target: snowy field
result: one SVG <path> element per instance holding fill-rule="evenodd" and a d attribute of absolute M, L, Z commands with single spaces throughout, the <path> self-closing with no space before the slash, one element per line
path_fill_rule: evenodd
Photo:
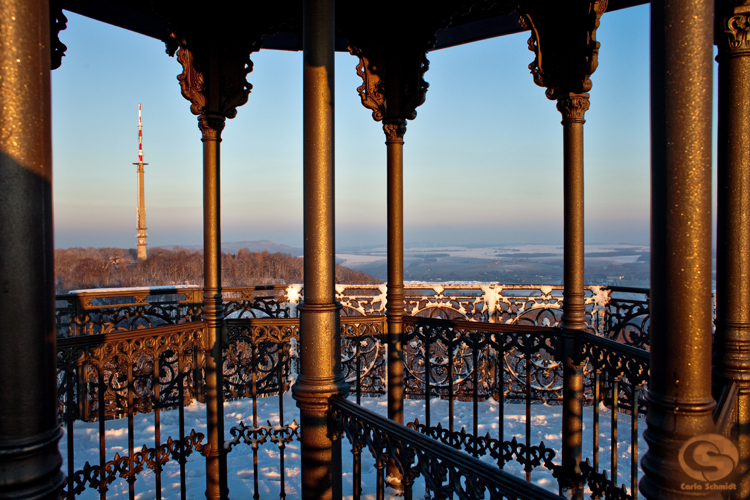
<path fill-rule="evenodd" d="M 228 455 L 228 483 L 230 499 L 252 498 L 253 494 L 253 455 L 251 447 L 241 442 Z M 532 408 L 531 441 L 534 446 L 542 442 L 559 453 L 554 462 L 558 464 L 561 442 L 561 406 L 534 404 Z M 279 447 L 269 441 L 261 446 L 258 453 L 259 493 L 261 498 L 279 498 L 281 480 Z M 99 461 L 99 422 L 76 422 L 74 429 L 75 470 L 80 470 L 86 461 L 95 466 Z M 284 394 L 284 420 L 279 422 L 279 397 L 258 399 L 258 424 L 288 424 L 298 417 L 298 410 L 290 394 Z M 630 485 L 631 417 L 620 414 L 618 420 L 618 484 Z M 300 444 L 294 440 L 284 449 L 286 498 L 300 498 Z M 195 451 L 187 460 L 187 499 L 205 499 L 205 460 Z M 112 460 L 117 452 L 122 456 L 128 454 L 127 419 L 106 421 L 107 460 Z M 525 404 L 505 404 L 504 440 L 510 440 L 514 436 L 521 442 L 525 442 Z M 225 403 L 225 434 L 230 437 L 229 429 L 241 421 L 250 425 L 253 421 L 252 399 Z M 498 403 L 492 400 L 479 404 L 479 435 L 490 433 L 493 438 L 498 438 Z M 602 405 L 600 411 L 600 468 L 609 469 L 610 460 L 611 412 Z M 136 450 L 146 444 L 153 448 L 154 413 L 135 415 L 134 438 Z M 180 498 L 179 463 L 170 460 L 162 473 L 162 498 Z M 364 450 L 362 456 L 362 484 L 363 498 L 374 499 L 376 472 L 368 450 Z M 195 402 L 185 408 L 186 435 L 192 429 L 205 434 L 205 406 Z M 136 499 L 155 499 L 155 477 L 153 471 L 147 469 L 139 474 L 135 483 Z M 352 497 L 352 458 L 348 441 L 344 440 L 342 447 L 343 463 L 343 491 L 346 498 Z M 177 410 L 161 411 L 161 434 L 163 443 L 169 435 L 176 439 L 179 435 Z M 470 432 L 472 423 L 472 403 L 455 402 L 454 425 L 457 431 L 464 424 Z M 593 407 L 584 407 L 584 460 L 592 455 Z M 543 465 L 532 472 L 531 480 L 539 486 L 557 492 L 557 482 Z M 447 428 L 448 401 L 433 398 L 431 402 L 431 426 L 440 421 Z M 405 400 L 405 421 L 424 421 L 424 400 Z M 107 499 L 128 499 L 128 485 L 125 479 L 119 478 L 108 487 Z M 385 396 L 378 398 L 362 398 L 363 406 L 383 415 L 387 414 L 387 402 Z M 638 421 L 639 438 L 638 443 L 639 461 L 647 449 L 641 435 L 646 421 L 641 417 Z M 520 464 L 511 461 L 503 469 L 525 479 L 525 474 Z M 87 489 L 78 498 L 91 499 L 100 497 L 96 489 Z M 424 494 L 423 481 L 417 480 L 413 491 L 416 499 Z M 60 442 L 60 453 L 67 459 L 67 442 L 65 436 Z M 496 464 L 492 457 L 484 457 L 485 462 Z M 67 472 L 67 463 L 62 469 Z"/>

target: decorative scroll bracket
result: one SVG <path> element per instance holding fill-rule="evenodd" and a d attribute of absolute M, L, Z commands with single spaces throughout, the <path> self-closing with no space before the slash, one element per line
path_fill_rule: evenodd
<path fill-rule="evenodd" d="M 607 0 L 590 0 L 575 2 L 540 3 L 527 0 L 519 5 L 519 24 L 532 32 L 528 42 L 529 50 L 535 53 L 536 58 L 529 66 L 536 84 L 547 89 L 546 96 L 551 100 L 557 100 L 561 95 L 570 93 L 581 94 L 590 91 L 592 87 L 590 77 L 598 66 L 598 52 L 600 44 L 596 39 L 596 31 L 599 25 L 601 16 L 607 8 Z"/>
<path fill-rule="evenodd" d="M 60 67 L 67 48 L 68 47 L 59 40 L 59 33 L 67 28 L 67 19 L 63 12 L 61 0 L 51 0 L 49 4 L 50 14 L 50 39 L 51 61 L 51 69 L 54 70 Z"/>

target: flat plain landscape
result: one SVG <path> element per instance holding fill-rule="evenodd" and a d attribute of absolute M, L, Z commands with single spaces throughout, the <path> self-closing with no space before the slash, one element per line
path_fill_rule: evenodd
<path fill-rule="evenodd" d="M 404 273 L 406 281 L 470 281 L 497 282 L 507 284 L 561 284 L 563 276 L 563 245 L 520 244 L 470 247 L 448 246 L 415 246 L 404 249 Z M 648 246 L 624 244 L 585 245 L 585 279 L 587 284 L 648 287 L 650 250 Z M 387 282 L 386 247 L 382 246 L 350 253 L 337 253 L 338 262 L 350 268 L 359 270 Z"/>

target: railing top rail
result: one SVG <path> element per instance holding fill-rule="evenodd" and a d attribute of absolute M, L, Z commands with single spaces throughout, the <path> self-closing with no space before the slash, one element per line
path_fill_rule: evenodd
<path fill-rule="evenodd" d="M 57 348 L 66 348 L 96 345 L 123 340 L 135 340 L 141 338 L 145 338 L 157 335 L 165 335 L 193 330 L 205 330 L 205 324 L 202 320 L 174 325 L 161 326 L 147 329 L 127 330 L 75 337 L 61 338 L 57 338 Z"/>
<path fill-rule="evenodd" d="M 241 326 L 258 327 L 284 327 L 299 326 L 299 318 L 284 318 L 262 317 L 260 318 L 234 318 L 225 320 L 227 327 Z"/>
<path fill-rule="evenodd" d="M 405 324 L 424 324 L 438 326 L 446 326 L 469 330 L 478 330 L 488 332 L 511 333 L 554 333 L 559 334 L 565 331 L 559 327 L 493 323 L 489 323 L 458 319 L 447 319 L 429 318 L 413 316 L 404 316 L 403 320 Z"/>
<path fill-rule="evenodd" d="M 650 355 L 649 351 L 625 344 L 603 337 L 582 331 L 577 331 L 577 333 L 583 341 L 606 349 L 634 359 L 649 366 L 650 362 Z M 562 333 L 567 330 L 559 329 Z"/>
<path fill-rule="evenodd" d="M 284 318 L 266 317 L 256 318 L 236 318 L 224 320 L 229 327 L 230 326 L 240 325 L 264 327 L 269 326 L 295 326 L 299 325 L 299 318 Z M 340 321 L 341 325 L 367 323 L 378 323 L 387 324 L 387 316 L 341 316 Z"/>
<path fill-rule="evenodd" d="M 501 493 L 510 492 L 517 498 L 527 500 L 542 500 L 563 498 L 555 494 L 484 462 L 459 451 L 454 448 L 368 410 L 340 396 L 333 396 L 330 400 L 330 404 L 333 409 L 338 409 L 353 416 L 404 442 L 412 443 L 415 447 L 433 457 L 438 457 L 456 467 L 469 476 L 483 479 L 486 485 L 498 487 Z"/>
<path fill-rule="evenodd" d="M 613 292 L 621 292 L 636 293 L 640 293 L 648 295 L 650 294 L 650 288 L 635 287 L 619 286 L 609 285 L 611 286 L 604 287 Z"/>
<path fill-rule="evenodd" d="M 717 433 L 729 438 L 733 430 L 736 421 L 738 406 L 739 386 L 734 380 L 730 385 L 725 387 L 714 411 L 714 419 Z"/>

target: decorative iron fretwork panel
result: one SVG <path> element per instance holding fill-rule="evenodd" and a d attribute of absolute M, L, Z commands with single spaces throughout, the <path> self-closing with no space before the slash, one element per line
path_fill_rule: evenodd
<path fill-rule="evenodd" d="M 92 465 L 88 462 L 69 479 L 66 488 L 59 494 L 63 498 L 71 500 L 88 489 L 98 490 L 101 494 L 106 494 L 109 485 L 119 477 L 123 478 L 130 482 L 135 482 L 138 475 L 146 469 L 161 472 L 163 468 L 170 460 L 183 464 L 193 452 L 203 453 L 206 446 L 203 442 L 204 434 L 197 432 L 193 429 L 183 440 L 170 437 L 159 447 L 151 447 L 144 445 L 131 455 L 116 453 L 114 457 L 103 465 L 98 464 Z"/>
<path fill-rule="evenodd" d="M 194 286 L 169 287 L 131 288 L 77 291 L 57 296 L 56 326 L 59 338 L 141 329 L 192 322 L 201 320 L 203 295 L 202 288 Z M 229 318 L 257 318 L 268 317 L 283 318 L 296 317 L 296 307 L 301 298 L 301 285 L 283 286 L 231 287 L 223 289 L 225 316 Z"/>
<path fill-rule="evenodd" d="M 649 379 L 649 353 L 641 349 L 619 343 L 612 340 L 581 332 L 581 346 L 583 358 L 587 364 L 584 372 L 585 394 L 586 401 L 592 401 L 594 386 L 594 376 L 597 371 L 606 375 L 604 379 L 605 383 L 603 400 L 607 406 L 611 407 L 613 403 L 612 382 L 617 380 L 622 390 L 618 391 L 618 407 L 627 412 L 632 412 L 633 406 L 633 388 L 639 388 L 638 407 L 638 413 L 646 414 L 646 403 L 645 394 Z"/>
<path fill-rule="evenodd" d="M 286 392 L 296 371 L 298 357 L 297 348 L 299 337 L 299 325 L 296 319 L 227 320 L 228 342 L 227 348 L 223 350 L 224 370 L 224 396 L 226 400 L 252 396 L 263 397 Z"/>
<path fill-rule="evenodd" d="M 406 428 L 339 397 L 332 397 L 331 402 L 331 424 L 334 432 L 346 436 L 351 444 L 355 471 L 360 469 L 362 450 L 367 449 L 375 462 L 377 473 L 376 496 L 381 497 L 384 486 L 384 471 L 386 464 L 391 463 L 401 472 L 405 498 L 412 498 L 412 487 L 416 478 L 421 476 L 431 497 L 442 499 L 455 495 L 465 500 L 488 498 L 492 500 L 507 499 L 550 499 L 558 496 L 461 452 L 452 447 L 425 436 L 414 430 Z M 362 485 L 355 484 L 355 489 Z"/>
<path fill-rule="evenodd" d="M 621 343 L 648 350 L 650 345 L 649 336 L 650 317 L 649 298 L 649 289 L 626 289 L 612 287 L 611 296 L 606 308 L 606 336 Z"/>
<path fill-rule="evenodd" d="M 424 397 L 427 392 L 432 396 L 471 400 L 476 388 L 480 401 L 489 397 L 510 402 L 515 402 L 527 399 L 546 402 L 560 400 L 562 396 L 562 365 L 554 358 L 556 330 L 504 325 L 484 325 L 480 328 L 474 323 L 462 321 L 448 322 L 415 318 L 407 323 L 405 330 L 404 347 L 406 371 L 405 384 L 407 397 Z"/>
<path fill-rule="evenodd" d="M 497 460 L 498 464 L 502 464 L 513 461 L 520 463 L 527 470 L 542 466 L 554 472 L 556 466 L 553 461 L 556 455 L 555 450 L 548 447 L 542 442 L 538 445 L 529 445 L 519 442 L 515 436 L 509 441 L 501 441 L 493 437 L 488 433 L 483 436 L 475 436 L 464 428 L 459 431 L 451 431 L 439 424 L 430 427 L 416 420 L 407 424 L 408 427 L 450 446 L 464 451 L 474 456 L 490 456 Z"/>
<path fill-rule="evenodd" d="M 366 321 L 356 322 L 356 317 L 343 318 L 341 323 L 342 333 L 341 337 L 342 351 L 341 368 L 346 380 L 350 385 L 350 393 L 358 395 L 378 396 L 386 393 L 386 343 L 384 339 L 385 318 L 381 316 L 380 318 L 370 318 Z"/>
<path fill-rule="evenodd" d="M 204 325 L 201 321 L 187 324 L 132 332 L 125 332 L 58 340 L 57 349 L 59 409 L 58 418 L 63 421 L 66 411 L 74 411 L 77 418 L 88 421 L 100 419 L 119 418 L 126 415 L 129 408 L 140 413 L 151 412 L 155 406 L 162 409 L 173 408 L 179 405 L 179 389 L 185 392 L 183 400 L 189 403 L 197 396 L 195 373 L 202 361 L 202 349 Z"/>

